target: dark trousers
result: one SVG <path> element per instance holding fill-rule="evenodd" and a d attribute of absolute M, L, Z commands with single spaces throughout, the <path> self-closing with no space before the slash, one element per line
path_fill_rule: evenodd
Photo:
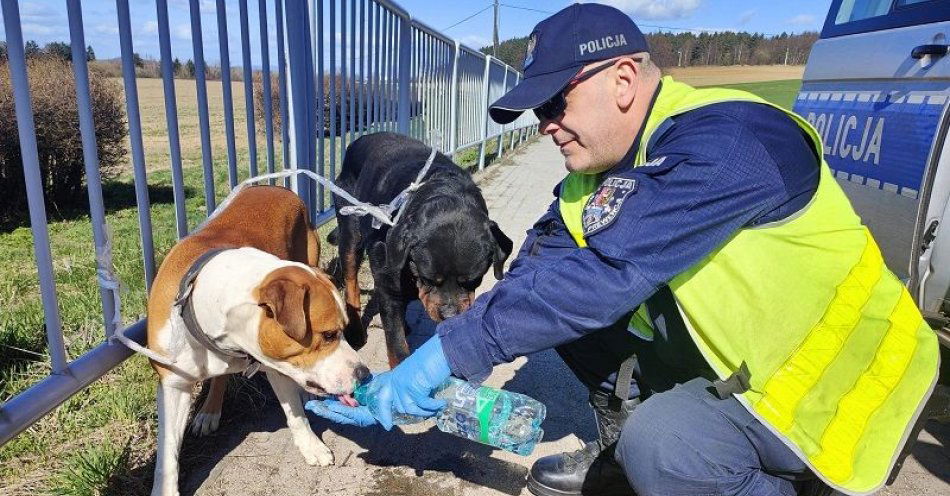
<path fill-rule="evenodd" d="M 796 494 L 794 480 L 813 477 L 806 465 L 784 444 L 734 398 L 720 399 L 712 387 L 713 374 L 693 344 L 671 302 L 672 296 L 661 294 L 651 302 L 651 316 L 656 330 L 652 341 L 644 340 L 627 330 L 626 320 L 556 349 L 576 376 L 593 391 L 613 394 L 620 364 L 633 354 L 638 358 L 633 373 L 630 396 L 644 400 L 626 420 L 615 454 L 637 495 L 696 496 L 708 495 L 789 496 Z"/>

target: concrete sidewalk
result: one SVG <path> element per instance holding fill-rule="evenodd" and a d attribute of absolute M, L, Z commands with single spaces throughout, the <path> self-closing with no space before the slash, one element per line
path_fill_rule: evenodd
<path fill-rule="evenodd" d="M 552 350 L 516 360 L 498 368 L 486 384 L 528 394 L 548 406 L 544 440 L 530 457 L 521 457 L 441 433 L 429 422 L 387 432 L 379 428 L 358 429 L 334 425 L 320 419 L 312 420 L 314 430 L 336 455 L 334 467 L 308 467 L 290 439 L 282 413 L 265 381 L 259 377 L 249 383 L 242 383 L 241 390 L 226 401 L 220 432 L 206 438 L 187 437 L 182 458 L 182 494 L 229 495 L 450 496 L 528 495 L 524 482 L 528 467 L 538 457 L 579 447 L 582 440 L 592 439 L 596 434 L 585 391 Z M 477 177 L 493 218 L 520 248 L 525 232 L 553 200 L 552 189 L 564 174 L 561 155 L 548 139 L 542 138 L 519 149 Z M 881 493 L 890 495 L 917 496 L 950 494 L 950 459 L 946 447 L 950 441 L 950 427 L 930 422 L 896 484 Z M 360 353 L 373 371 L 388 368 L 378 316 L 369 330 L 370 341 Z M 433 324 L 417 308 L 409 317 L 415 340 L 420 341 L 432 332 Z M 361 280 L 364 289 L 372 284 L 368 273 Z M 486 287 L 495 281 L 487 275 Z M 252 400 L 233 399 L 249 395 Z"/>

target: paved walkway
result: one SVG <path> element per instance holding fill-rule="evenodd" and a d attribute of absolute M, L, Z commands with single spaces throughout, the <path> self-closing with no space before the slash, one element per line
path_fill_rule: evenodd
<path fill-rule="evenodd" d="M 230 495 L 450 496 L 529 495 L 523 484 L 527 469 L 537 457 L 579 447 L 582 439 L 591 439 L 596 433 L 584 391 L 552 350 L 518 360 L 497 368 L 487 384 L 529 394 L 548 406 L 544 440 L 530 457 L 521 457 L 441 433 L 430 422 L 388 432 L 378 428 L 359 429 L 333 425 L 320 419 L 312 422 L 315 431 L 335 453 L 336 465 L 325 468 L 307 466 L 291 440 L 282 414 L 264 380 L 242 384 L 237 394 L 229 394 L 219 434 L 199 439 L 188 437 L 183 455 L 183 494 Z M 548 139 L 541 139 L 519 149 L 477 177 L 493 218 L 514 241 L 516 249 L 522 244 L 524 233 L 551 202 L 551 190 L 564 174 L 561 156 Z M 950 442 L 949 426 L 933 424 L 925 432 L 895 485 L 881 494 L 908 496 L 950 495 L 950 459 L 945 448 Z M 386 369 L 386 355 L 377 316 L 370 330 L 370 341 L 361 353 L 373 371 Z M 432 323 L 417 310 L 408 319 L 419 340 L 432 331 Z M 363 286 L 369 285 L 369 274 L 365 274 Z M 486 286 L 495 281 L 489 275 Z"/>

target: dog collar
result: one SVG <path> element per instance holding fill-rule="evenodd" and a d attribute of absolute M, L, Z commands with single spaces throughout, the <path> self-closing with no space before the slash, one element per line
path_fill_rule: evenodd
<path fill-rule="evenodd" d="M 192 264 L 181 281 L 174 306 L 181 307 L 181 315 L 188 333 L 197 341 L 213 352 L 230 357 L 244 359 L 250 362 L 248 370 L 257 370 L 257 360 L 245 352 L 239 350 L 225 349 L 216 344 L 203 330 L 199 324 L 196 317 L 191 296 L 192 296 L 195 282 L 198 275 L 204 266 L 214 257 L 227 249 L 213 249 L 203 254 Z"/>

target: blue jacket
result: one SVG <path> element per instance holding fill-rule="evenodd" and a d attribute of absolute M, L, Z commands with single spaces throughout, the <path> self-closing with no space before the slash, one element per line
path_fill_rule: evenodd
<path fill-rule="evenodd" d="M 649 298 L 660 287 L 716 249 L 740 229 L 783 219 L 805 207 L 818 186 L 818 156 L 797 124 L 780 111 L 765 105 L 743 102 L 713 104 L 675 117 L 674 124 L 651 141 L 648 158 L 660 165 L 635 168 L 631 165 L 639 144 L 635 143 L 624 159 L 604 176 L 636 179 L 636 186 L 609 224 L 587 236 L 588 249 L 579 249 L 568 233 L 558 211 L 557 188 L 550 208 L 534 225 L 504 279 L 478 298 L 467 312 L 441 323 L 437 329 L 453 374 L 477 382 L 487 377 L 495 364 L 510 361 L 517 357 L 565 344 L 618 321 Z"/>

